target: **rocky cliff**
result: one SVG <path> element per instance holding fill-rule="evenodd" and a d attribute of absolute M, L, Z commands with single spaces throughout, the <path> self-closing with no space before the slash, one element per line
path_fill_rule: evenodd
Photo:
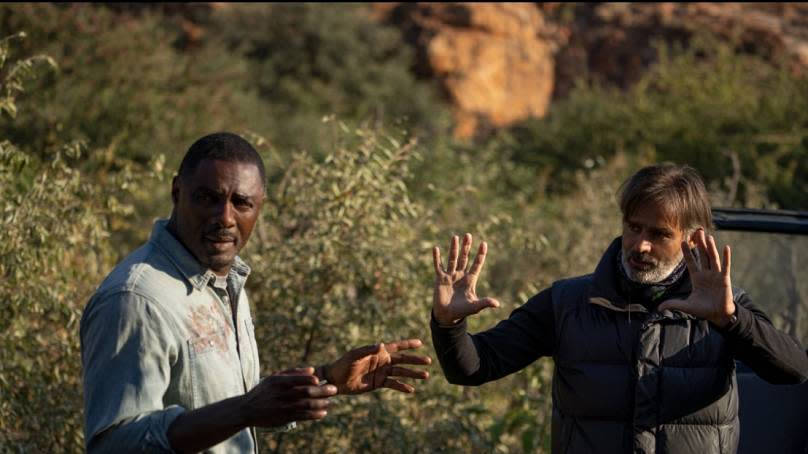
<path fill-rule="evenodd" d="M 489 128 L 504 127 L 526 118 L 544 116 L 552 99 L 564 96 L 578 77 L 604 81 L 622 87 L 629 87 L 655 59 L 654 41 L 686 44 L 697 32 L 707 31 L 734 44 L 737 51 L 758 54 L 772 61 L 785 62 L 795 73 L 804 74 L 808 68 L 808 5 L 784 3 L 655 3 L 651 4 L 607 3 L 594 4 L 528 3 L 508 4 L 454 3 L 374 4 L 373 14 L 379 20 L 399 27 L 408 42 L 415 46 L 418 57 L 417 70 L 422 76 L 436 78 L 453 106 L 456 121 L 455 136 L 467 139 Z"/>

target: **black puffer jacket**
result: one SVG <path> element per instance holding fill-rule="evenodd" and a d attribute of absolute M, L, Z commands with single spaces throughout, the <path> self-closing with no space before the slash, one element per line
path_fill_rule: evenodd
<path fill-rule="evenodd" d="M 711 328 L 709 323 L 674 310 L 650 314 L 643 305 L 625 302 L 609 289 L 601 289 L 595 275 L 555 283 L 552 290 L 557 343 L 553 387 L 553 451 L 562 453 L 621 452 L 652 453 L 734 453 L 738 448 L 738 399 L 733 358 L 723 336 Z M 741 293 L 736 289 L 733 293 L 738 297 Z"/>
<path fill-rule="evenodd" d="M 733 288 L 739 321 L 720 331 L 709 323 L 678 311 L 655 312 L 621 294 L 616 256 L 620 248 L 620 238 L 611 243 L 594 274 L 558 282 L 533 298 L 492 329 L 472 336 L 467 334 L 465 322 L 452 327 L 442 327 L 432 320 L 433 343 L 446 377 L 451 383 L 475 385 L 494 380 L 523 368 L 541 356 L 553 356 L 555 363 L 553 386 L 553 453 L 735 453 L 739 441 L 738 399 L 734 359 L 741 359 L 763 378 L 774 383 L 800 383 L 808 374 L 808 359 L 796 340 L 777 330 L 741 289 Z M 685 298 L 692 290 L 687 272 L 662 299 Z"/>

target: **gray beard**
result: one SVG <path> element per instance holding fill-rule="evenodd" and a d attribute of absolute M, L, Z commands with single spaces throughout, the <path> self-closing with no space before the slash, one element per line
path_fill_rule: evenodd
<path fill-rule="evenodd" d="M 636 270 L 632 268 L 628 262 L 628 256 L 631 254 L 623 251 L 621 262 L 623 268 L 628 278 L 635 283 L 644 284 L 656 284 L 668 278 L 678 265 L 683 258 L 681 251 L 678 257 L 668 262 L 660 261 L 653 267 L 647 270 Z"/>

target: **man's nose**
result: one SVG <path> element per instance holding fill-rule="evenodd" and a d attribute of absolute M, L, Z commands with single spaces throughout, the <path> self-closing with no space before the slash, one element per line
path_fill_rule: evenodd
<path fill-rule="evenodd" d="M 229 200 L 225 200 L 217 207 L 216 218 L 215 220 L 223 227 L 232 227 L 235 223 L 235 210 L 233 206 Z"/>
<path fill-rule="evenodd" d="M 641 238 L 636 242 L 635 246 L 635 250 L 640 253 L 650 253 L 652 246 L 651 242 L 645 238 Z"/>

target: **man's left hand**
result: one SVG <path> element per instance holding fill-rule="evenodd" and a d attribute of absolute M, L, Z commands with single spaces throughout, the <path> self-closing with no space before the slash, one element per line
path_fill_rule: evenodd
<path fill-rule="evenodd" d="M 733 299 L 730 275 L 731 257 L 730 247 L 726 245 L 723 252 L 723 263 L 719 259 L 719 255 L 713 235 L 707 237 L 702 229 L 697 232 L 696 245 L 701 259 L 698 263 L 685 240 L 682 244 L 682 249 L 692 284 L 692 292 L 686 300 L 673 300 L 660 304 L 658 310 L 675 309 L 709 321 L 719 327 L 725 327 L 729 322 L 736 309 Z"/>
<path fill-rule="evenodd" d="M 417 339 L 410 339 L 385 344 L 383 343 L 365 346 L 349 351 L 333 363 L 322 367 L 321 375 L 331 384 L 337 386 L 338 394 L 360 394 L 384 387 L 407 393 L 414 393 L 415 387 L 402 382 L 396 378 L 428 379 L 428 372 L 399 366 L 400 364 L 419 365 L 430 365 L 431 361 L 430 357 L 399 353 L 401 351 L 421 347 L 423 343 Z"/>

